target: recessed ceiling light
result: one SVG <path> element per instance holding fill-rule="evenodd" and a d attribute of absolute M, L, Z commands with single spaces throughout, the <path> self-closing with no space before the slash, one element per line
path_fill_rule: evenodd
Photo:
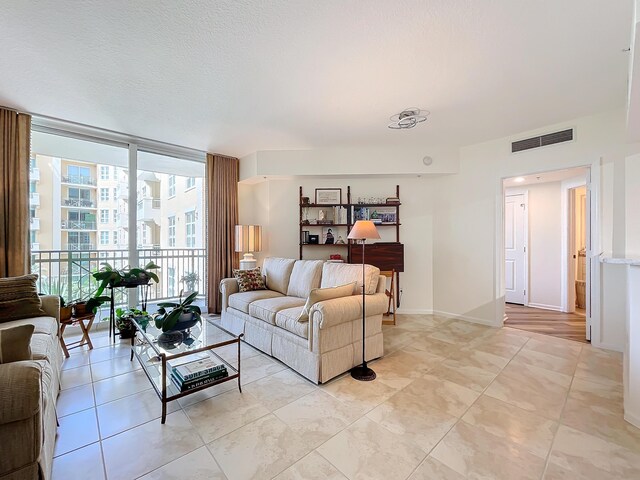
<path fill-rule="evenodd" d="M 521 183 L 525 181 L 525 178 L 523 177 L 516 177 L 514 180 L 514 182 L 519 183 Z"/>

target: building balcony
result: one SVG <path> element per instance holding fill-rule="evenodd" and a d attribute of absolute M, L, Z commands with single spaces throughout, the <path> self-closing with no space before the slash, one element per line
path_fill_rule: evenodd
<path fill-rule="evenodd" d="M 88 251 L 95 250 L 96 247 L 95 244 L 89 243 L 68 243 L 66 246 L 66 250 L 75 251 Z"/>
<path fill-rule="evenodd" d="M 41 250 L 40 249 L 40 247 L 39 243 L 35 242 L 32 242 L 31 245 L 31 250 L 32 252 Z"/>
<path fill-rule="evenodd" d="M 95 209 L 96 207 L 96 202 L 89 200 L 72 198 L 68 198 L 63 200 L 62 205 L 64 207 L 90 208 Z"/>
<path fill-rule="evenodd" d="M 29 202 L 30 206 L 36 207 L 40 205 L 40 197 L 38 193 L 32 192 L 30 194 Z"/>
<path fill-rule="evenodd" d="M 160 212 L 161 200 L 152 198 L 145 198 L 138 201 L 137 217 L 138 221 L 160 224 Z"/>
<path fill-rule="evenodd" d="M 96 179 L 80 175 L 68 175 L 61 177 L 61 183 L 65 184 L 80 185 L 91 186 L 96 187 L 97 183 Z"/>
<path fill-rule="evenodd" d="M 129 218 L 128 213 L 121 213 L 123 212 L 119 213 L 118 218 L 116 223 L 118 227 L 124 229 L 128 229 L 129 225 L 128 226 Z"/>
<path fill-rule="evenodd" d="M 31 167 L 29 171 L 29 177 L 30 181 L 39 181 L 40 179 L 40 169 L 36 167 Z"/>
<path fill-rule="evenodd" d="M 32 217 L 31 219 L 30 217 L 30 230 L 34 230 L 35 231 L 40 229 L 40 219 L 36 217 Z"/>
<path fill-rule="evenodd" d="M 95 221 L 66 220 L 62 220 L 61 225 L 62 230 L 84 230 L 82 231 L 91 230 L 89 231 L 97 230 L 97 225 Z"/>
<path fill-rule="evenodd" d="M 118 182 L 117 188 L 116 191 L 116 199 L 121 200 L 128 200 L 128 184 L 125 182 Z"/>

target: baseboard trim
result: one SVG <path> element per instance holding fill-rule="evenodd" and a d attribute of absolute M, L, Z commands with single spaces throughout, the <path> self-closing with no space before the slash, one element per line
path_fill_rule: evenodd
<path fill-rule="evenodd" d="M 455 319 L 466 321 L 471 323 L 475 323 L 484 325 L 492 327 L 501 327 L 502 323 L 498 321 L 492 321 L 478 317 L 468 316 L 470 315 L 454 314 L 454 313 L 437 310 L 433 310 L 433 314 L 438 315 L 449 317 Z"/>
<path fill-rule="evenodd" d="M 616 345 L 600 342 L 595 341 L 592 339 L 590 344 L 594 347 L 607 350 L 610 350 L 622 353 L 624 352 L 624 348 Z"/>
<path fill-rule="evenodd" d="M 635 415 L 625 411 L 624 416 L 624 420 L 636 427 L 640 428 L 640 416 Z"/>
<path fill-rule="evenodd" d="M 398 314 L 426 314 L 428 315 L 433 314 L 433 309 L 408 309 L 400 308 L 395 312 Z"/>
<path fill-rule="evenodd" d="M 534 303 L 530 302 L 527 306 L 529 307 L 547 310 L 562 312 L 563 311 L 561 307 L 559 306 L 550 305 Z"/>

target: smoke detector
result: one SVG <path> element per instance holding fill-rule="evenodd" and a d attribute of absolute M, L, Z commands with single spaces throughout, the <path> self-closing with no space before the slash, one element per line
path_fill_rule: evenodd
<path fill-rule="evenodd" d="M 412 107 L 406 109 L 401 112 L 390 117 L 391 123 L 388 124 L 388 128 L 393 129 L 409 129 L 415 127 L 419 123 L 426 121 L 427 117 L 430 113 L 429 111 L 418 109 L 420 108 Z"/>

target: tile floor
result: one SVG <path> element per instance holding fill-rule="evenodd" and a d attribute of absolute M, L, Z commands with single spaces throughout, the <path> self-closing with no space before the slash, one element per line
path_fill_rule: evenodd
<path fill-rule="evenodd" d="M 385 327 L 385 357 L 371 364 L 379 376 L 371 383 L 355 382 L 348 374 L 317 387 L 279 362 L 243 343 L 243 394 L 231 381 L 171 403 L 166 425 L 160 425 L 161 404 L 136 362 L 129 362 L 127 344 L 110 345 L 105 331 L 92 334 L 96 348 L 90 352 L 75 350 L 64 364 L 58 410 L 60 419 L 52 479 L 272 479 L 509 479 L 640 479 L 640 432 L 622 419 L 622 355 L 574 342 L 508 328 L 495 329 L 430 315 L 399 316 L 396 327 Z"/>

